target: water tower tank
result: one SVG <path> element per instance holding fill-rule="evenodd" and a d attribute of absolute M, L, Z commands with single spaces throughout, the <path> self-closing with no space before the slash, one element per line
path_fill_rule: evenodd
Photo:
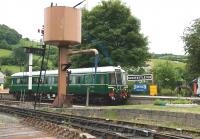
<path fill-rule="evenodd" d="M 55 6 L 51 7 L 45 8 L 44 15 L 44 42 L 47 44 L 62 46 L 73 45 L 81 43 L 81 10 L 74 8 L 62 6 Z"/>

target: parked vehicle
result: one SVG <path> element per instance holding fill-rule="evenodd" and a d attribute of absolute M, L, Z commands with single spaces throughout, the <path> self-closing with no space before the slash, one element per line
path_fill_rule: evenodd
<path fill-rule="evenodd" d="M 81 101 L 85 100 L 87 91 L 88 89 L 90 97 L 90 102 L 126 102 L 129 96 L 128 92 L 128 88 L 125 71 L 119 67 L 109 66 L 104 67 L 98 67 L 95 74 L 95 68 L 88 68 L 68 69 L 69 75 L 68 94 L 73 96 L 73 101 Z M 29 72 L 21 72 L 13 74 L 11 77 L 10 93 L 14 95 L 18 99 L 23 96 L 27 99 L 34 99 L 34 93 L 36 93 L 39 80 L 39 76 L 40 72 L 35 70 L 32 74 L 32 91 L 28 90 L 28 82 Z M 39 92 L 41 95 L 42 99 L 51 99 L 56 97 L 57 93 L 58 70 L 47 70 L 45 76 L 43 71 L 42 76 L 42 80 L 39 88 Z"/>

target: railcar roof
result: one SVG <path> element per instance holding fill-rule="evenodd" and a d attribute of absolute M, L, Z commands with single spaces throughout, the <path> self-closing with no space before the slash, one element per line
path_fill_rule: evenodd
<path fill-rule="evenodd" d="M 119 70 L 121 70 L 121 72 L 126 72 L 122 69 L 120 68 L 122 67 L 107 66 L 105 67 L 97 67 L 97 71 L 98 73 L 113 72 L 118 69 Z M 82 68 L 72 69 L 68 69 L 70 70 L 72 74 L 77 74 L 81 73 L 79 74 L 88 73 L 93 73 L 95 72 L 95 68 L 94 67 L 92 68 Z M 22 76 L 29 76 L 29 72 L 19 72 L 17 73 L 16 73 L 12 75 L 13 77 Z M 58 70 L 47 70 L 46 73 L 46 75 L 56 75 L 58 74 Z M 32 76 L 39 75 L 40 73 L 40 71 L 33 71 L 32 74 Z M 44 76 L 44 71 L 42 73 Z"/>

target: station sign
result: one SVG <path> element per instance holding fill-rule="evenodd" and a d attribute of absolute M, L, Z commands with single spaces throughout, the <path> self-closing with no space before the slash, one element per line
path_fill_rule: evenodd
<path fill-rule="evenodd" d="M 147 92 L 147 85 L 145 84 L 134 84 L 133 88 L 135 92 L 136 91 L 141 92 L 141 91 L 146 92 Z"/>
<path fill-rule="evenodd" d="M 44 49 L 42 48 L 36 48 L 28 47 L 24 47 L 26 53 L 31 53 L 41 55 L 44 53 Z"/>
<path fill-rule="evenodd" d="M 128 81 L 132 81 L 145 80 L 153 80 L 153 75 L 151 74 L 145 74 L 143 75 L 128 75 L 127 77 Z"/>

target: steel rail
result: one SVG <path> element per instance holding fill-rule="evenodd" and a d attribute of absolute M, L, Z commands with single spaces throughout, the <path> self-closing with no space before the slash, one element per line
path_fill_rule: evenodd
<path fill-rule="evenodd" d="M 149 129 L 145 129 L 119 124 L 108 123 L 104 121 L 100 121 L 92 120 L 88 118 L 84 118 L 80 116 L 76 116 L 61 114 L 36 110 L 13 107 L 2 105 L 0 105 L 0 111 L 3 112 L 14 114 L 16 114 L 23 117 L 32 117 L 41 119 L 47 121 L 52 122 L 57 124 L 61 124 L 70 125 L 70 126 L 80 128 L 89 131 L 91 134 L 100 136 L 105 138 L 112 137 L 110 138 L 128 139 L 136 137 L 136 136 L 151 137 L 157 138 L 162 137 L 163 139 L 167 138 L 174 139 L 192 139 L 192 137 L 184 136 L 177 136 L 169 134 L 158 133 Z"/>

